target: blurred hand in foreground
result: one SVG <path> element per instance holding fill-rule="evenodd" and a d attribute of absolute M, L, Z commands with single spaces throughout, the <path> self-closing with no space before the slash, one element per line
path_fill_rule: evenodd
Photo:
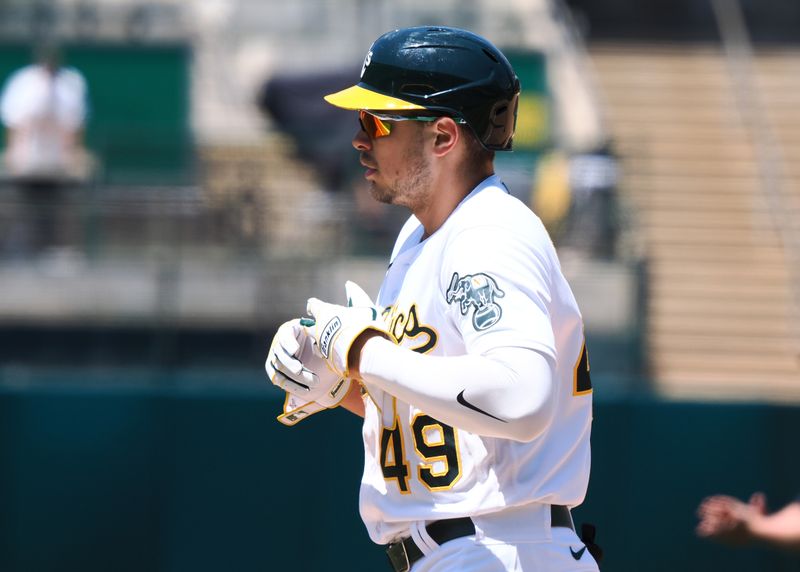
<path fill-rule="evenodd" d="M 731 545 L 741 545 L 754 541 L 763 542 L 778 547 L 800 550 L 800 499 L 790 503 L 780 510 L 772 514 L 767 514 L 765 494 L 759 492 L 752 495 L 747 503 L 726 495 L 716 495 L 705 498 L 700 504 L 697 510 L 697 515 L 700 520 L 696 528 L 697 535 Z"/>

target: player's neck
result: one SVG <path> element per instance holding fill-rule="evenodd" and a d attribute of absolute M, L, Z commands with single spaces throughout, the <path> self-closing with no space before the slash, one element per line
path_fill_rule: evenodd
<path fill-rule="evenodd" d="M 441 176 L 434 179 L 433 183 L 430 188 L 432 194 L 430 202 L 416 209 L 413 209 L 413 213 L 423 226 L 425 230 L 422 239 L 426 239 L 438 230 L 466 196 L 479 184 L 495 172 L 491 163 L 480 169 L 474 169 L 470 172 L 465 172 L 461 169 L 451 169 L 440 172 Z"/>

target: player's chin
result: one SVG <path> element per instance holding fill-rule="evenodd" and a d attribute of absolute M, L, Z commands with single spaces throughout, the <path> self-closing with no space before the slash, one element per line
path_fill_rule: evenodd
<path fill-rule="evenodd" d="M 394 198 L 393 194 L 390 190 L 374 181 L 370 181 L 369 191 L 372 198 L 382 203 L 388 204 L 392 204 Z"/>

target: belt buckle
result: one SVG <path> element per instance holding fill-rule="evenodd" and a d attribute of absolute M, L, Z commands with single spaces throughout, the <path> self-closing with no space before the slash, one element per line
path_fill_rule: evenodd
<path fill-rule="evenodd" d="M 396 572 L 409 572 L 410 568 L 409 560 L 405 545 L 402 541 L 397 541 L 399 542 L 391 543 L 387 546 L 386 551 L 388 557 L 391 565 Z"/>

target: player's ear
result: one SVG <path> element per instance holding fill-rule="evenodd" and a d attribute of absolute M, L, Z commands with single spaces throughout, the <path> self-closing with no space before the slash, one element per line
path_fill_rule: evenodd
<path fill-rule="evenodd" d="M 456 122 L 451 117 L 443 117 L 433 122 L 433 127 L 435 136 L 433 145 L 434 155 L 441 157 L 445 156 L 453 150 L 457 144 L 460 138 L 460 131 Z"/>

